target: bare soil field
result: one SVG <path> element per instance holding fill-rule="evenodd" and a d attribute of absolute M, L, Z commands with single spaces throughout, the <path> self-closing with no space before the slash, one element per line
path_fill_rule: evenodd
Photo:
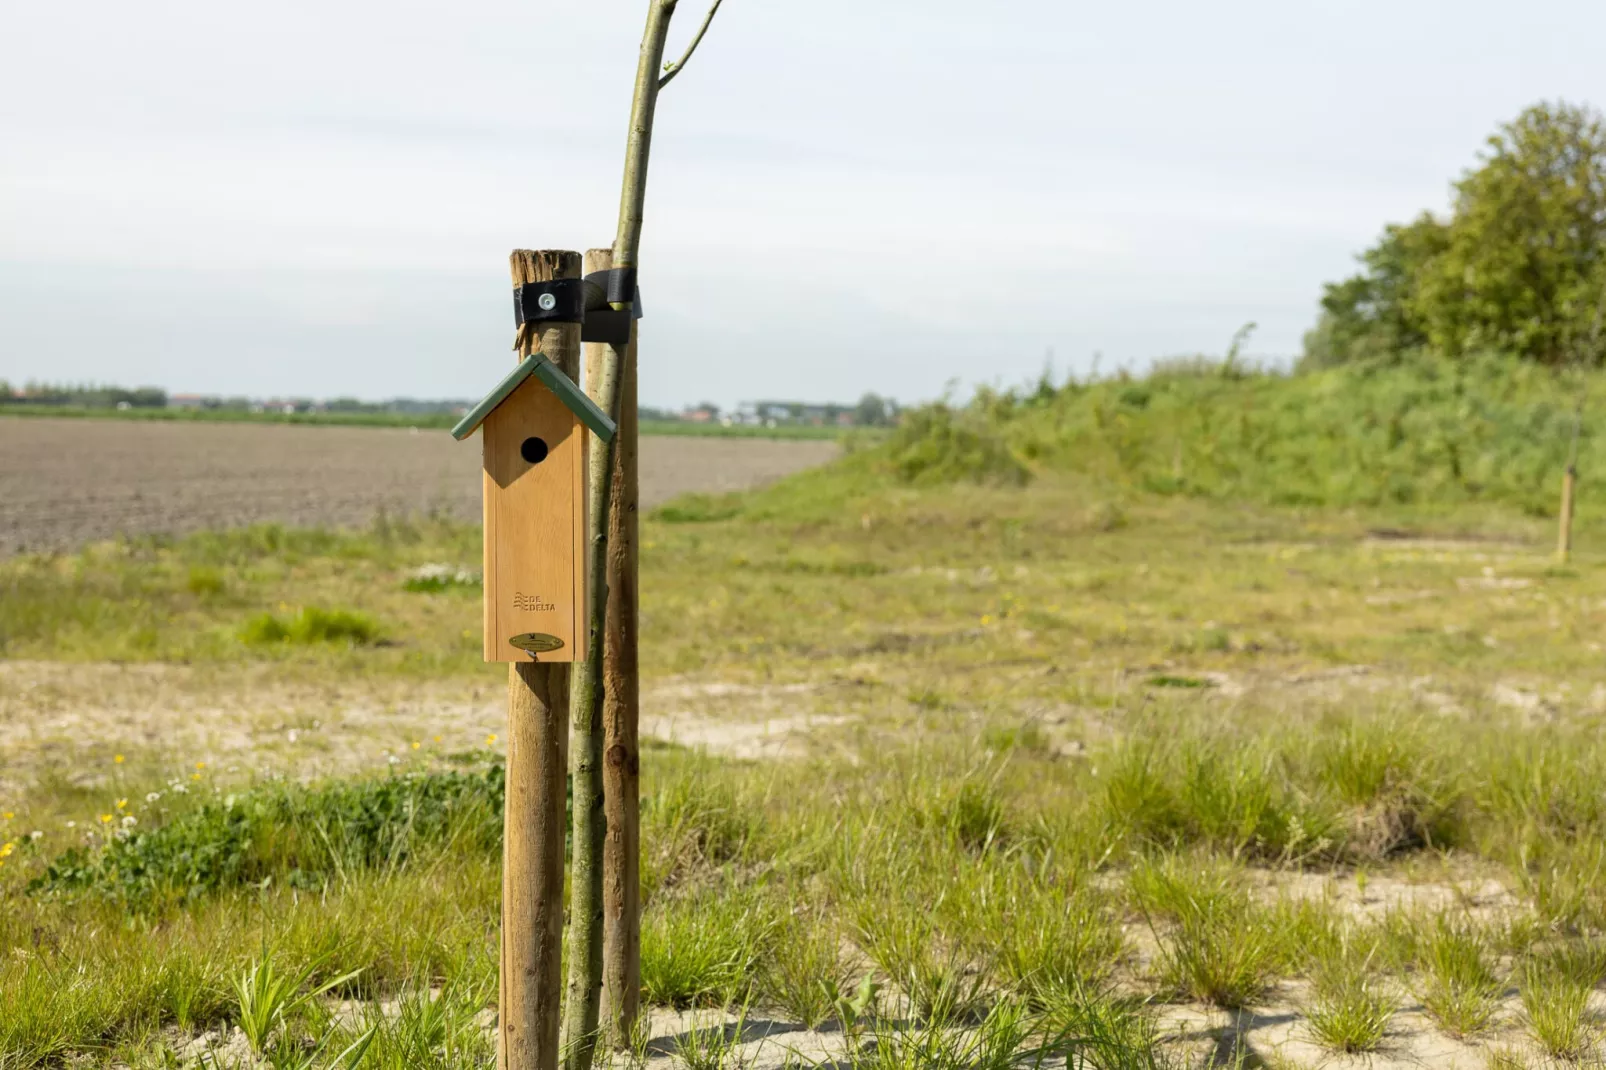
<path fill-rule="evenodd" d="M 441 430 L 0 418 L 0 556 L 28 551 L 66 550 L 88 541 L 124 534 L 174 533 L 271 521 L 296 526 L 365 524 L 381 509 L 397 514 L 437 511 L 468 520 L 479 516 L 479 444 L 457 443 Z M 723 492 L 760 484 L 833 458 L 838 448 L 834 442 L 678 437 L 644 437 L 641 447 L 642 503 L 647 508 L 686 492 Z"/>

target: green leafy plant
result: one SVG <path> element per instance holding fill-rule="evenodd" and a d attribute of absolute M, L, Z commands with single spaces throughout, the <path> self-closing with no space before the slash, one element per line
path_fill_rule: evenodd
<path fill-rule="evenodd" d="M 479 774 L 450 771 L 331 782 L 311 788 L 288 784 L 267 785 L 181 811 L 166 824 L 148 827 L 124 839 L 110 839 L 98 848 L 72 847 L 51 860 L 27 887 L 35 894 L 91 893 L 135 904 L 156 904 L 171 898 L 189 899 L 235 887 L 279 880 L 299 887 L 316 888 L 359 871 L 402 868 L 421 851 L 435 850 L 448 843 L 487 854 L 500 847 L 504 768 L 497 764 Z"/>
<path fill-rule="evenodd" d="M 232 985 L 235 998 L 236 1021 L 254 1052 L 260 1055 L 265 1051 L 272 1033 L 281 1028 L 299 1011 L 327 992 L 356 978 L 361 971 L 352 971 L 312 987 L 307 987 L 318 968 L 318 964 L 311 964 L 298 971 L 284 971 L 278 967 L 271 952 L 265 949 L 247 970 L 233 979 Z"/>

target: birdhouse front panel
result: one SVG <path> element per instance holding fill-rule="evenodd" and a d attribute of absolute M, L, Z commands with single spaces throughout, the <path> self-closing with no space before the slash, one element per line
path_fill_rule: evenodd
<path fill-rule="evenodd" d="M 484 479 L 484 659 L 488 662 L 538 661 L 565 662 L 584 660 L 586 631 L 585 578 L 585 428 L 573 412 L 541 381 L 529 376 L 486 417 L 482 426 Z"/>

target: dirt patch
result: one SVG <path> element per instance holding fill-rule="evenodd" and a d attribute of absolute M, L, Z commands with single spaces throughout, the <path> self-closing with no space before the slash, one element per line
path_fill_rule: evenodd
<path fill-rule="evenodd" d="M 67 550 L 93 540 L 124 534 L 175 533 L 264 522 L 301 526 L 366 525 L 380 510 L 399 515 L 438 512 L 468 521 L 480 517 L 480 450 L 477 443 L 457 443 L 443 430 L 222 423 L 149 422 L 0 417 L 0 557 L 26 551 Z M 674 437 L 644 437 L 640 450 L 642 504 L 645 509 L 687 492 L 724 492 L 752 487 L 834 458 L 839 448 L 833 441 Z"/>
<path fill-rule="evenodd" d="M 474 680 L 299 682 L 270 666 L 231 667 L 0 660 L 0 802 L 20 798 L 40 772 L 54 768 L 80 787 L 95 789 L 110 783 L 118 771 L 106 761 L 112 753 L 162 755 L 178 769 L 198 762 L 230 779 L 280 772 L 304 781 L 380 769 L 395 761 L 431 760 L 466 751 L 499 752 L 505 744 L 505 686 L 493 672 Z M 802 684 L 752 685 L 673 679 L 643 692 L 642 737 L 736 758 L 777 759 L 806 754 L 808 739 L 848 719 L 812 713 L 819 688 Z"/>

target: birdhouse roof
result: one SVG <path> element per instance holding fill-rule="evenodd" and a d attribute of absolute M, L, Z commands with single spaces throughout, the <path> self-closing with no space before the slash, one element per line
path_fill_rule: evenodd
<path fill-rule="evenodd" d="M 455 439 L 461 440 L 467 437 L 528 378 L 535 376 L 587 427 L 606 441 L 611 440 L 616 428 L 614 422 L 560 369 L 539 352 L 526 358 L 485 397 L 466 414 L 451 431 Z"/>

